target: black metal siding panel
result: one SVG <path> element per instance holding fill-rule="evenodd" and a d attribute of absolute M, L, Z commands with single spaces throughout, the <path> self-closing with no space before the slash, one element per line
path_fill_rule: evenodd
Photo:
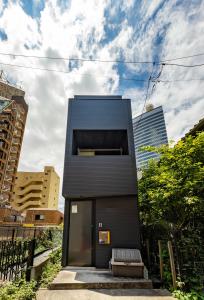
<path fill-rule="evenodd" d="M 68 184 L 67 196 L 71 198 L 94 197 L 98 195 L 102 196 L 117 195 L 136 194 L 136 181 L 135 177 L 134 170 L 131 166 L 132 162 L 130 156 L 108 156 L 86 157 L 76 157 L 78 156 L 72 158 L 69 162 L 65 163 L 65 171 L 64 175 Z"/>
<path fill-rule="evenodd" d="M 131 110 L 130 100 L 112 100 L 107 98 L 107 100 L 85 100 L 73 99 L 69 100 L 67 131 L 65 157 L 63 188 L 63 196 L 71 198 L 83 197 L 102 196 L 115 195 L 136 194 L 136 180 L 135 155 L 133 137 Z M 123 129 L 127 130 L 128 136 L 129 152 L 129 156 L 102 156 L 83 158 L 85 157 L 72 156 L 72 137 L 74 129 L 100 130 L 112 130 Z"/>
<path fill-rule="evenodd" d="M 62 265 L 64 268 L 67 264 L 68 266 L 68 258 L 69 240 L 69 234 L 70 216 L 70 201 L 69 199 L 65 199 L 64 214 L 64 224 L 63 233 L 62 250 Z"/>
<path fill-rule="evenodd" d="M 135 248 L 140 249 L 140 241 L 138 212 L 137 205 L 137 201 L 136 197 L 132 197 L 120 197 L 110 198 L 96 199 L 96 247 L 95 266 L 99 268 L 107 268 L 110 260 L 112 248 Z M 111 242 L 110 245 L 100 245 L 98 242 L 98 230 L 110 230 L 110 238 Z M 102 228 L 99 228 L 99 223 L 102 223 Z"/>

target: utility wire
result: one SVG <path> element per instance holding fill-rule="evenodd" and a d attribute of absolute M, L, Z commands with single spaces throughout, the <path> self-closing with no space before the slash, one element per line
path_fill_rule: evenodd
<path fill-rule="evenodd" d="M 12 67 L 23 68 L 27 69 L 44 71 L 60 73 L 64 74 L 68 74 L 72 73 L 70 71 L 66 71 L 53 69 L 42 68 L 29 66 L 14 64 L 0 62 L 0 66 L 1 65 Z M 204 79 L 204 78 L 199 78 L 197 79 L 186 79 L 188 80 L 183 79 L 167 80 L 157 80 L 158 83 L 159 82 L 168 83 L 173 82 L 177 82 L 194 81 L 203 81 Z M 125 78 L 121 77 L 123 78 L 119 78 L 119 80 L 123 81 L 127 81 L 144 82 L 148 82 L 148 79 L 143 79 L 129 78 Z M 78 75 L 87 76 L 91 76 L 95 74 L 91 74 L 83 73 L 85 74 L 77 73 Z M 155 82 L 156 81 L 153 77 L 150 81 Z M 109 78 L 111 77 L 105 76 L 101 76 L 104 78 Z M 164 66 L 163 63 L 162 65 Z"/>
<path fill-rule="evenodd" d="M 71 74 L 71 72 L 69 71 L 58 70 L 54 69 L 40 68 L 36 67 L 28 66 L 21 65 L 11 64 L 0 62 L 0 65 L 3 65 L 11 67 L 23 68 L 36 70 L 52 72 L 62 73 L 67 74 Z M 121 78 L 118 80 L 125 80 L 130 81 L 128 80 L 133 80 L 137 82 L 146 82 L 149 80 L 144 79 L 128 78 Z M 77 73 L 77 75 L 87 76 L 91 76 L 96 74 L 90 74 L 86 73 L 82 74 L 83 73 Z M 111 79 L 111 77 L 109 76 L 97 76 L 97 78 L 106 78 Z"/>
<path fill-rule="evenodd" d="M 161 60 L 161 62 L 165 62 L 178 60 L 190 58 L 202 56 L 204 55 L 204 53 L 200 53 L 196 54 L 187 56 L 180 57 L 169 59 Z"/>
<path fill-rule="evenodd" d="M 0 52 L 0 55 L 7 56 L 19 57 L 30 58 L 44 59 L 55 60 L 75 61 L 95 62 L 106 63 L 113 63 L 132 64 L 157 64 L 159 65 L 166 62 L 190 58 L 202 56 L 204 56 L 204 53 L 200 53 L 192 55 L 174 58 L 168 59 L 164 59 L 160 61 L 135 61 L 115 60 L 104 60 L 98 59 L 84 58 L 64 57 L 60 57 L 44 56 L 30 55 L 22 54 L 8 53 Z"/>
<path fill-rule="evenodd" d="M 148 99 L 149 91 L 150 84 L 154 70 L 155 63 L 154 65 L 153 63 L 151 74 L 149 77 L 147 85 L 146 96 L 145 94 L 145 99 L 141 114 L 139 119 L 136 125 L 135 130 L 136 130 L 139 125 L 141 119 L 143 115 L 147 100 Z"/>
<path fill-rule="evenodd" d="M 190 68 L 204 66 L 204 63 L 192 65 L 185 65 L 181 64 L 167 63 L 162 63 L 162 65 L 169 66 L 174 66 L 181 67 Z"/>
<path fill-rule="evenodd" d="M 151 91 L 151 95 L 152 95 L 156 88 L 156 86 L 161 75 L 163 70 L 164 65 L 162 63 L 161 68 L 158 74 L 154 77 L 153 77 L 151 81 L 153 82 L 152 90 Z"/>

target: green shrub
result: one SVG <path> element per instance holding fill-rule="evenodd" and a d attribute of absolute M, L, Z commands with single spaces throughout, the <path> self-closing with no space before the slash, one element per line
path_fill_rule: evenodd
<path fill-rule="evenodd" d="M 61 249 L 58 249 L 50 254 L 50 258 L 48 263 L 46 265 L 43 270 L 40 282 L 40 286 L 43 287 L 47 287 L 49 283 L 51 283 L 61 268 L 61 258 L 62 254 Z"/>
<path fill-rule="evenodd" d="M 11 283 L 6 284 L 5 286 L 1 287 L 0 292 L 0 299 L 3 300 L 28 300 L 35 299 L 36 289 L 36 285 L 37 285 L 36 281 L 26 282 L 24 278 L 23 279 L 17 280 Z"/>
<path fill-rule="evenodd" d="M 53 251 L 50 255 L 50 259 L 46 266 L 44 268 L 41 278 L 40 282 L 37 282 L 33 280 L 27 283 L 24 277 L 11 283 L 6 284 L 2 287 L 0 289 L 0 300 L 29 300 L 36 299 L 35 294 L 36 296 L 36 291 L 39 286 L 39 284 L 43 287 L 47 287 L 47 286 L 54 278 L 57 274 L 61 268 L 61 249 L 57 249 L 59 250 Z"/>
<path fill-rule="evenodd" d="M 188 293 L 186 293 L 180 290 L 176 290 L 173 292 L 173 296 L 176 298 L 180 300 L 204 300 L 204 293 L 200 293 L 195 291 L 192 291 Z"/>

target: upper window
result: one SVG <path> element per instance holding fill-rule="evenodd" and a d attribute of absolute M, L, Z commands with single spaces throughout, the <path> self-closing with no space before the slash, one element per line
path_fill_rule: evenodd
<path fill-rule="evenodd" d="M 127 130 L 74 130 L 73 133 L 72 154 L 80 156 L 87 156 L 108 155 L 129 155 L 128 147 L 128 143 Z"/>
<path fill-rule="evenodd" d="M 45 216 L 43 215 L 38 214 L 36 215 L 35 216 L 35 220 L 44 220 L 45 218 Z"/>

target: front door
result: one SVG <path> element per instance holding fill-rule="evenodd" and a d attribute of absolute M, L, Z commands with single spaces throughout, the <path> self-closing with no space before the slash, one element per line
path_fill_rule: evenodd
<path fill-rule="evenodd" d="M 70 209 L 70 216 L 69 239 L 69 253 L 68 264 L 74 266 L 92 266 L 92 201 L 72 201 Z"/>

